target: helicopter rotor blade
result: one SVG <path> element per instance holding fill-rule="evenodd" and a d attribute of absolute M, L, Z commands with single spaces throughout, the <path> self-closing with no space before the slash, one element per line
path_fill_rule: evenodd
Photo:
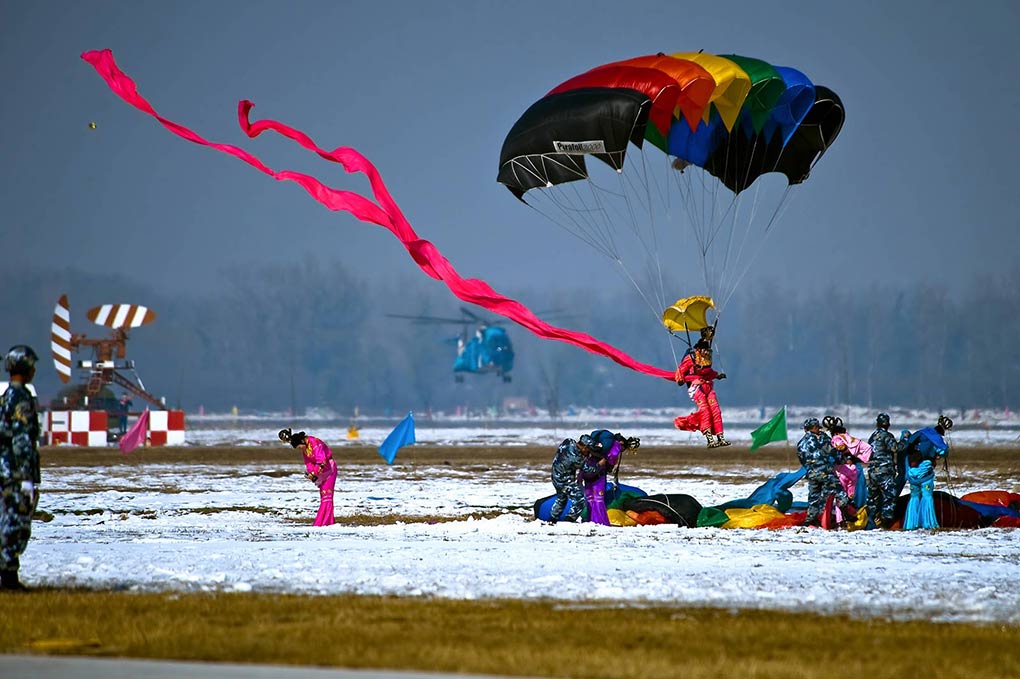
<path fill-rule="evenodd" d="M 471 322 L 462 319 L 418 315 L 392 314 L 384 314 L 389 318 L 397 318 L 411 321 L 418 324 L 448 324 L 465 325 Z"/>

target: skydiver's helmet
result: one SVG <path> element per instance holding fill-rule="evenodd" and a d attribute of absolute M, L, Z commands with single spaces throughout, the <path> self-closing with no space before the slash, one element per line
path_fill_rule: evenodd
<path fill-rule="evenodd" d="M 592 437 L 588 434 L 584 434 L 579 437 L 578 442 L 579 445 L 590 448 L 593 444 Z"/>
<path fill-rule="evenodd" d="M 945 431 L 948 431 L 952 429 L 954 424 L 952 419 L 946 416 L 940 415 L 937 422 L 936 426 L 941 428 Z"/>
<path fill-rule="evenodd" d="M 814 417 L 812 417 L 805 420 L 803 424 L 803 430 L 809 430 L 814 427 L 821 425 L 818 419 Z"/>
<path fill-rule="evenodd" d="M 889 414 L 883 412 L 878 414 L 876 420 L 876 426 L 880 428 L 888 428 L 890 425 L 890 418 Z"/>
<path fill-rule="evenodd" d="M 5 359 L 5 368 L 8 373 L 12 375 L 18 375 L 29 376 L 34 373 L 35 365 L 39 358 L 35 351 L 30 347 L 26 345 L 14 345 L 7 353 Z"/>

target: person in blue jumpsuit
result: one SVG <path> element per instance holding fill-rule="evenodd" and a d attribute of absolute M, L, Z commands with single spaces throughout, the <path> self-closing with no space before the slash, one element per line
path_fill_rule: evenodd
<path fill-rule="evenodd" d="M 933 496 L 935 476 L 934 466 L 938 460 L 948 458 L 949 446 L 944 437 L 953 426 L 953 421 L 945 416 L 939 416 L 935 427 L 926 427 L 911 434 L 905 431 L 906 437 L 903 456 L 905 465 L 903 470 L 904 480 L 910 484 L 910 498 L 903 524 L 903 530 L 939 528 L 939 524 L 935 513 Z"/>

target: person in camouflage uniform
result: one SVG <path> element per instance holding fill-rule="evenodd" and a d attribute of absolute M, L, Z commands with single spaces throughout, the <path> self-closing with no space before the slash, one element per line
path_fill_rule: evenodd
<path fill-rule="evenodd" d="M 876 528 L 889 528 L 892 524 L 897 497 L 896 478 L 896 464 L 899 453 L 905 449 L 905 441 L 899 441 L 888 431 L 890 424 L 890 416 L 886 413 L 879 413 L 876 419 L 876 431 L 868 438 L 873 451 L 867 472 L 867 481 L 868 495 L 867 504 L 868 514 L 872 519 Z"/>
<path fill-rule="evenodd" d="M 805 525 L 820 526 L 822 515 L 827 498 L 831 494 L 835 496 L 835 500 L 846 520 L 852 521 L 856 519 L 856 511 L 853 507 L 834 470 L 837 461 L 832 451 L 830 437 L 821 430 L 821 423 L 814 417 L 806 419 L 803 426 L 805 433 L 797 445 L 799 462 L 807 469 L 808 489 L 808 508 Z"/>
<path fill-rule="evenodd" d="M 552 482 L 556 491 L 556 498 L 550 512 L 549 524 L 555 524 L 559 519 L 569 500 L 571 505 L 568 513 L 563 519 L 569 521 L 579 521 L 587 507 L 584 491 L 579 479 L 579 475 L 584 459 L 592 450 L 592 440 L 590 435 L 584 434 L 577 441 L 567 438 L 559 446 L 552 464 Z"/>
<path fill-rule="evenodd" d="M 29 346 L 17 345 L 8 352 L 5 359 L 5 367 L 10 376 L 9 386 L 0 399 L 0 483 L 2 487 L 2 505 L 0 509 L 0 590 L 25 590 L 19 579 L 20 556 L 24 551 L 30 538 L 32 517 L 39 499 L 40 468 L 37 444 L 39 436 L 38 407 L 36 400 L 27 387 L 34 376 L 38 356 Z"/>

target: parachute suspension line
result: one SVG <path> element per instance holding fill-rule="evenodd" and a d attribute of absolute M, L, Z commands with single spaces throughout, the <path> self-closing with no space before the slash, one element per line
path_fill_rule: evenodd
<path fill-rule="evenodd" d="M 661 310 L 654 305 L 652 301 L 648 298 L 647 294 L 632 276 L 625 263 L 622 259 L 617 258 L 616 261 L 624 275 L 633 285 L 642 299 L 648 307 L 657 323 L 661 317 Z"/>
<path fill-rule="evenodd" d="M 791 193 L 792 185 L 788 185 L 773 214 L 765 228 L 765 233 L 767 234 L 777 220 L 781 213 L 784 213 L 788 208 L 788 200 L 792 194 Z"/>
<path fill-rule="evenodd" d="M 605 207 L 597 198 L 596 187 L 592 180 L 587 179 L 588 189 L 592 194 L 593 198 L 589 199 L 584 197 L 576 183 L 571 182 L 569 186 L 563 184 L 559 187 L 566 198 L 569 193 L 573 195 L 572 204 L 582 206 L 579 212 L 583 214 L 586 227 L 586 233 L 591 242 L 597 243 L 596 250 L 603 253 L 610 259 L 616 259 L 618 253 L 610 233 L 608 233 L 605 226 L 609 221 Z"/>
<path fill-rule="evenodd" d="M 710 202 L 708 198 L 708 186 L 705 181 L 705 172 L 693 166 L 689 166 L 683 170 L 674 172 L 677 189 L 683 200 L 687 213 L 690 230 L 696 240 L 700 267 L 705 286 L 706 292 L 711 293 L 711 284 L 706 259 L 708 251 L 708 228 L 706 224 L 710 221 L 707 216 L 709 203 L 712 204 L 713 220 L 715 211 L 714 200 Z M 695 181 L 700 183 L 701 189 L 697 191 L 693 185 Z M 692 175 L 697 174 L 696 178 Z"/>
<path fill-rule="evenodd" d="M 719 297 L 725 296 L 727 290 L 727 286 L 730 281 L 730 268 L 731 256 L 733 253 L 733 245 L 737 229 L 738 218 L 740 213 L 740 208 L 742 204 L 741 198 L 741 194 L 736 194 L 733 199 L 733 207 L 730 227 L 726 234 L 726 245 L 724 253 L 721 258 L 721 263 L 717 268 L 719 272 Z M 748 222 L 747 227 L 742 230 L 744 238 L 750 229 L 750 222 Z"/>
<path fill-rule="evenodd" d="M 549 221 L 581 241 L 586 243 L 596 250 L 602 252 L 608 257 L 612 257 L 611 253 L 605 251 L 604 246 L 596 242 L 578 219 L 578 215 L 584 212 L 574 209 L 568 209 L 554 194 L 550 189 L 542 192 L 536 192 L 536 196 L 540 196 L 554 207 L 558 209 L 563 216 L 563 220 L 558 219 L 552 214 L 541 208 L 536 203 L 524 202 L 530 207 Z"/>
<path fill-rule="evenodd" d="M 667 302 L 664 275 L 660 253 L 658 233 L 658 226 L 654 215 L 653 204 L 651 198 L 652 193 L 650 187 L 653 183 L 661 200 L 662 192 L 654 173 L 650 169 L 646 154 L 641 148 L 641 168 L 646 190 L 646 197 L 649 213 L 649 221 L 651 228 L 653 260 L 655 267 L 655 278 L 658 282 L 658 288 L 659 306 L 664 308 Z M 669 222 L 667 213 L 664 224 L 668 226 Z"/>
<path fill-rule="evenodd" d="M 642 181 L 640 186 L 635 186 L 637 181 L 635 177 L 620 175 L 621 187 L 633 220 L 632 230 L 640 243 L 645 255 L 646 272 L 652 292 L 657 298 L 658 306 L 665 307 L 665 296 L 661 265 L 659 259 L 657 246 L 656 225 L 651 202 L 651 192 L 647 176 L 647 167 L 642 163 Z M 642 189 L 644 194 L 644 203 L 648 210 L 647 218 L 648 228 L 648 234 L 642 229 L 635 213 L 634 204 L 642 204 L 637 198 Z M 631 200 L 630 192 L 635 193 L 635 200 Z"/>
<path fill-rule="evenodd" d="M 736 254 L 733 258 L 732 278 L 739 278 L 739 266 L 743 261 L 745 248 L 754 225 L 757 213 L 760 194 L 762 184 L 756 181 L 754 195 L 746 227 L 743 232 Z M 723 300 L 729 300 L 736 289 L 738 281 L 734 279 Z M 727 253 L 726 266 L 726 270 L 729 271 L 730 249 L 728 248 Z M 722 312 L 722 306 L 718 310 Z M 738 198 L 743 194 L 738 194 Z"/>
<path fill-rule="evenodd" d="M 639 226 L 630 194 L 637 191 L 630 176 L 624 177 L 624 173 L 618 173 L 620 180 L 620 191 L 618 195 L 622 196 L 629 216 L 631 229 L 640 242 L 646 254 L 651 254 L 646 239 Z M 620 253 L 616 251 L 615 259 L 625 278 L 629 280 L 657 321 L 662 311 L 649 297 L 648 292 L 637 282 Z M 594 200 L 599 201 L 597 193 Z"/>
<path fill-rule="evenodd" d="M 772 227 L 778 219 L 780 215 L 786 211 L 792 202 L 791 193 L 792 186 L 787 186 L 785 191 L 770 219 L 764 230 L 761 247 L 758 248 L 740 274 L 737 280 L 729 294 L 723 301 L 723 307 L 728 302 L 733 293 L 737 288 L 746 274 L 751 268 L 759 255 L 764 248 L 764 243 L 771 231 Z"/>
<path fill-rule="evenodd" d="M 589 190 L 591 193 L 593 203 L 597 208 L 595 212 L 602 218 L 598 220 L 593 220 L 593 226 L 604 241 L 606 248 L 611 254 L 611 258 L 616 259 L 620 258 L 619 250 L 615 242 L 612 225 L 612 218 L 602 198 L 602 191 L 611 195 L 617 195 L 599 186 L 589 178 L 587 182 Z M 580 192 L 578 191 L 578 196 L 580 200 Z"/>

